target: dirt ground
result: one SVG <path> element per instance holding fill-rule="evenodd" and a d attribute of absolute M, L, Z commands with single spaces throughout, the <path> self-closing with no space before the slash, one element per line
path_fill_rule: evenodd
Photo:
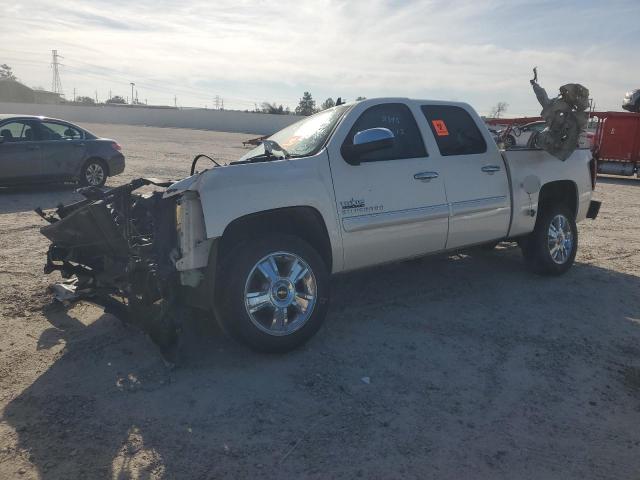
<path fill-rule="evenodd" d="M 148 337 L 89 304 L 79 304 L 67 311 L 52 304 L 44 289 L 58 277 L 41 273 L 48 241 L 37 230 L 44 223 L 31 211 L 35 206 L 51 207 L 76 197 L 70 187 L 37 187 L 0 191 L 0 478 L 85 479 L 334 478 L 427 479 L 496 478 L 621 479 L 640 478 L 640 180 L 609 178 L 600 180 L 596 196 L 604 202 L 598 220 L 580 223 L 580 247 L 575 267 L 562 278 L 543 278 L 527 273 L 516 246 L 502 243 L 494 252 L 477 251 L 439 256 L 334 277 L 331 309 L 324 327 L 304 348 L 283 356 L 258 355 L 223 337 L 205 318 L 190 321 L 181 365 L 169 369 Z M 127 157 L 127 173 L 109 181 L 115 185 L 141 175 L 180 178 L 187 173 L 192 155 L 212 152 L 229 161 L 245 152 L 240 143 L 247 135 L 115 125 L 86 125 L 91 131 L 119 140 Z"/>

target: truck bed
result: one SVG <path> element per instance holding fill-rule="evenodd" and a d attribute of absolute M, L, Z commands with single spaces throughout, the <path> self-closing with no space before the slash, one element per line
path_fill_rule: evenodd
<path fill-rule="evenodd" d="M 527 177 L 537 178 L 541 184 L 556 181 L 571 181 L 565 179 L 575 179 L 578 210 L 576 214 L 576 221 L 582 221 L 586 216 L 591 196 L 591 180 L 588 168 L 584 168 L 592 161 L 592 152 L 588 149 L 576 149 L 566 161 L 561 161 L 543 150 L 535 149 L 519 149 L 517 150 L 502 150 L 501 154 L 506 166 L 512 191 L 512 218 L 508 236 L 512 238 L 531 232 L 535 226 L 538 198 L 538 193 L 527 194 L 523 185 Z"/>

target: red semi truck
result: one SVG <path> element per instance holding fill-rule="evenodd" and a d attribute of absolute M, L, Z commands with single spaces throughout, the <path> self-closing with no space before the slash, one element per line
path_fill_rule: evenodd
<path fill-rule="evenodd" d="M 601 117 L 596 131 L 594 151 L 598 166 L 598 173 L 607 174 L 631 176 L 635 174 L 640 178 L 640 114 L 636 113 L 612 112 L 607 112 Z"/>

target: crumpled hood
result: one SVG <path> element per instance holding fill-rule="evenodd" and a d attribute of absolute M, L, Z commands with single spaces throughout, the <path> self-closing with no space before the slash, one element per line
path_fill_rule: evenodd
<path fill-rule="evenodd" d="M 163 198 L 169 198 L 177 195 L 183 193 L 188 190 L 196 190 L 199 179 L 204 175 L 212 171 L 211 169 L 206 171 L 192 175 L 174 183 L 164 191 Z"/>

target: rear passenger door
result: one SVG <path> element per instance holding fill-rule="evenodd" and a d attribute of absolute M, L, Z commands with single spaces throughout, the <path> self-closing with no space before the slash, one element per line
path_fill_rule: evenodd
<path fill-rule="evenodd" d="M 86 148 L 83 132 L 76 128 L 66 123 L 51 121 L 43 121 L 39 123 L 40 133 L 39 131 L 42 156 L 42 165 L 43 173 L 53 178 L 68 178 L 73 176 L 78 173 L 80 169 L 85 156 Z"/>
<path fill-rule="evenodd" d="M 455 248 L 503 238 L 507 234 L 510 218 L 510 200 L 509 181 L 503 159 L 490 137 L 487 129 L 473 119 L 478 117 L 473 116 L 466 110 L 467 106 L 438 104 L 420 106 L 435 139 L 438 149 L 434 154 L 441 156 L 447 196 L 450 207 L 450 218 L 447 248 Z"/>

